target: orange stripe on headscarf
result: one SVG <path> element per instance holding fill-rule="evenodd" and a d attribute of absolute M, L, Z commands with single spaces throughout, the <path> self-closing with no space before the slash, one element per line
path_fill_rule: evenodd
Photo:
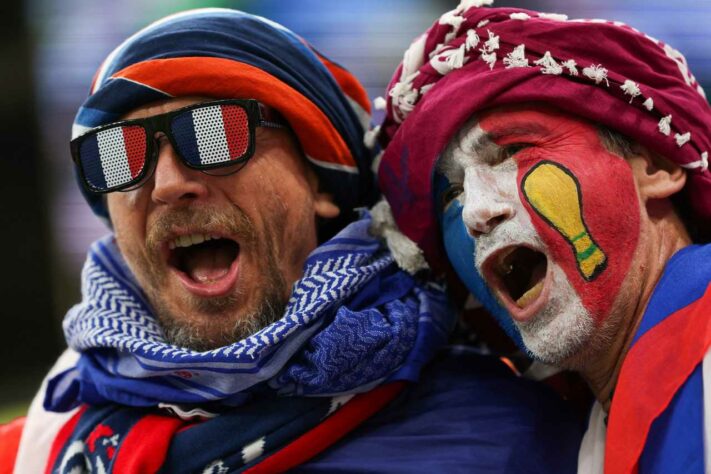
<path fill-rule="evenodd" d="M 287 120 L 298 137 L 306 155 L 317 161 L 352 169 L 347 170 L 357 174 L 356 163 L 343 139 L 325 114 L 314 104 L 296 90 L 264 71 L 253 66 L 227 59 L 210 57 L 188 57 L 151 60 L 134 64 L 116 73 L 111 77 L 131 80 L 174 96 L 201 95 L 218 98 L 253 98 L 279 111 Z"/>

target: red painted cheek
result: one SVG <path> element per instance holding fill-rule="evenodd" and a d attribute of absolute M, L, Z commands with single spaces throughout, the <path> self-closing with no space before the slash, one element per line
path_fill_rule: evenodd
<path fill-rule="evenodd" d="M 479 123 L 482 129 L 490 134 L 498 145 L 524 144 L 530 146 L 518 152 L 514 157 L 518 165 L 518 179 L 520 199 L 530 215 L 533 225 L 548 247 L 552 258 L 560 265 L 580 297 L 583 304 L 597 322 L 603 321 L 608 315 L 630 266 L 639 236 L 640 222 L 639 203 L 632 173 L 624 159 L 610 153 L 602 146 L 596 128 L 589 123 L 554 109 L 538 106 L 534 108 L 504 108 L 483 114 Z"/>
<path fill-rule="evenodd" d="M 630 266 L 639 235 L 639 205 L 631 169 L 623 159 L 608 152 L 601 146 L 571 146 L 538 150 L 534 153 L 521 152 L 517 157 L 519 192 L 521 200 L 526 208 L 536 229 L 548 247 L 553 258 L 562 268 L 581 298 L 583 304 L 597 322 L 602 322 L 608 315 Z"/>

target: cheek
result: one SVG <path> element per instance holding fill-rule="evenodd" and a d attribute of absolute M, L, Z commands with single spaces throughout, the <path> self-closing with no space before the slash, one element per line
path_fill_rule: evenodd
<path fill-rule="evenodd" d="M 144 206 L 135 204 L 136 198 L 128 193 L 113 193 L 107 197 L 107 204 L 115 238 L 121 252 L 134 273 L 138 270 L 137 266 L 139 261 L 147 260 L 146 249 L 147 212 Z"/>
<path fill-rule="evenodd" d="M 447 178 L 437 173 L 434 178 L 435 201 L 440 229 L 442 233 L 444 246 L 449 260 L 457 275 L 467 288 L 497 321 L 502 328 L 520 348 L 525 349 L 520 333 L 505 309 L 500 305 L 491 292 L 475 265 L 475 241 L 468 233 L 462 217 L 463 206 L 460 201 L 456 199 L 443 209 L 440 204 L 445 191 L 449 185 Z"/>
<path fill-rule="evenodd" d="M 554 261 L 559 264 L 578 293 L 584 306 L 599 323 L 609 315 L 614 300 L 629 269 L 639 236 L 639 203 L 631 170 L 623 159 L 609 153 L 601 147 L 568 147 L 564 150 L 537 150 L 517 159 L 519 192 L 522 201 L 536 229 L 545 242 Z"/>

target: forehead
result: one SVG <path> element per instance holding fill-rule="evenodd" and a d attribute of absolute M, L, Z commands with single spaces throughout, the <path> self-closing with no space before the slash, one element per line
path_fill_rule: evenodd
<path fill-rule="evenodd" d="M 185 97 L 177 97 L 149 103 L 138 107 L 123 115 L 120 119 L 125 120 L 143 118 L 167 113 L 177 109 L 198 103 L 214 100 L 217 99 L 197 96 L 187 96 Z"/>
<path fill-rule="evenodd" d="M 494 158 L 494 154 L 502 147 L 514 144 L 537 145 L 554 145 L 585 135 L 595 127 L 592 123 L 582 118 L 545 104 L 525 104 L 493 108 L 480 112 L 466 122 L 450 142 L 441 162 L 440 170 L 444 170 L 456 164 L 461 166 L 482 160 L 486 161 Z"/>
<path fill-rule="evenodd" d="M 511 135 L 525 137 L 529 136 L 534 137 L 559 132 L 561 127 L 587 125 L 592 125 L 584 119 L 546 104 L 524 104 L 500 107 L 480 112 L 476 117 L 476 122 L 491 141 L 499 144 Z"/>

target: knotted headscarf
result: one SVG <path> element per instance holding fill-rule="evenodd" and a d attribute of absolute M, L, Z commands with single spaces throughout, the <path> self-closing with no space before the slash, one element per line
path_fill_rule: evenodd
<path fill-rule="evenodd" d="M 624 134 L 687 169 L 689 173 L 686 192 L 697 218 L 711 218 L 711 173 L 708 169 L 708 153 L 711 148 L 711 108 L 682 55 L 670 46 L 619 22 L 599 20 L 569 20 L 565 15 L 541 13 L 513 8 L 485 8 L 492 0 L 463 0 L 457 8 L 446 13 L 410 46 L 388 87 L 385 119 L 378 138 L 387 147 L 381 160 L 378 179 L 402 231 L 420 245 L 429 261 L 436 264 L 442 254 L 433 200 L 433 171 L 436 162 L 448 143 L 466 120 L 478 111 L 496 106 L 528 102 L 543 102 L 598 123 Z"/>
<path fill-rule="evenodd" d="M 304 153 L 316 171 L 325 190 L 333 194 L 336 202 L 346 214 L 352 207 L 373 204 L 375 192 L 370 168 L 371 154 L 363 144 L 363 136 L 370 118 L 370 108 L 366 93 L 358 81 L 348 71 L 319 54 L 306 41 L 279 25 L 266 19 L 234 10 L 210 8 L 178 13 L 151 24 L 122 43 L 107 57 L 96 73 L 89 95 L 80 108 L 74 122 L 72 136 L 76 137 L 88 129 L 118 120 L 132 109 L 151 102 L 172 97 L 197 95 L 218 98 L 253 98 L 275 109 L 286 119 L 297 136 Z M 102 218 L 109 218 L 102 199 L 95 195 L 85 194 L 94 212 Z"/>

